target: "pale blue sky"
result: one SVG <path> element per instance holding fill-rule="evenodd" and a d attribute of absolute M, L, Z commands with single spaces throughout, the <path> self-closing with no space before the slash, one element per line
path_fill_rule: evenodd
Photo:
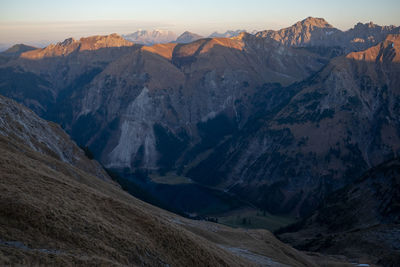
<path fill-rule="evenodd" d="M 0 43 L 14 43 L 18 42 L 33 43 L 62 40 L 70 36 L 77 38 L 95 34 L 106 34 L 115 32 L 123 34 L 135 31 L 140 28 L 145 29 L 168 29 L 179 33 L 188 30 L 205 35 L 215 31 L 224 31 L 230 29 L 260 30 L 286 27 L 309 16 L 322 17 L 336 27 L 345 30 L 351 27 L 359 21 L 365 23 L 370 21 L 382 25 L 400 25 L 400 0 L 365 1 L 357 0 L 338 0 L 332 1 L 266 0 L 231 0 L 227 1 L 217 0 L 143 0 L 139 1 L 131 0 L 68 0 L 61 1 L 55 0 L 0 0 Z"/>

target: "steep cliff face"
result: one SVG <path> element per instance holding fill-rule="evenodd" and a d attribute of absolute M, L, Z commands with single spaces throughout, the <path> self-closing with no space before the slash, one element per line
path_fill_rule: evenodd
<path fill-rule="evenodd" d="M 248 39 L 204 39 L 187 45 L 169 46 L 169 51 L 160 51 L 156 48 L 156 55 L 151 48 L 146 47 L 113 64 L 93 80 L 92 84 L 78 97 L 77 102 L 82 101 L 81 106 L 74 109 L 82 112 L 72 121 L 72 126 L 84 115 L 90 116 L 99 110 L 107 110 L 112 122 L 119 113 L 119 133 L 107 143 L 108 148 L 102 154 L 108 156 L 102 158 L 109 167 L 133 167 L 133 161 L 147 168 L 157 168 L 157 162 L 162 156 L 156 145 L 160 138 L 154 130 L 155 125 L 160 125 L 163 131 L 179 144 L 189 146 L 199 141 L 199 137 L 197 124 L 213 119 L 220 114 L 233 124 L 243 123 L 244 118 L 238 116 L 237 107 L 238 102 L 249 89 L 268 81 L 275 82 L 290 82 L 309 75 L 312 70 L 316 70 L 323 65 L 311 53 L 295 52 L 290 49 L 267 45 L 257 40 Z M 98 90 L 105 92 L 108 86 L 107 81 L 116 81 L 112 92 L 124 95 L 133 94 L 137 95 L 126 99 L 126 103 L 116 113 L 113 95 L 107 94 L 101 95 L 94 93 Z M 309 69 L 304 69 L 302 64 L 312 57 Z M 136 157 L 140 149 L 143 153 L 143 158 Z M 84 111 L 92 111 L 86 115 Z"/>
<path fill-rule="evenodd" d="M 336 58 L 315 76 L 302 83 L 293 85 L 298 91 L 283 108 L 260 119 L 251 120 L 237 135 L 220 146 L 210 157 L 188 172 L 189 176 L 200 181 L 206 182 L 205 177 L 215 185 L 223 186 L 244 196 L 252 195 L 252 199 L 272 211 L 279 212 L 297 211 L 297 214 L 304 215 L 315 208 L 319 201 L 329 192 L 348 183 L 368 168 L 378 164 L 400 152 L 399 81 L 399 35 L 389 35 L 385 41 L 363 52 L 352 53 L 345 57 Z"/>
<path fill-rule="evenodd" d="M 341 31 L 335 28 L 322 18 L 316 18 L 310 17 L 298 22 L 290 27 L 286 28 L 277 31 L 269 30 L 256 33 L 256 36 L 269 39 L 272 39 L 278 42 L 287 46 L 313 46 L 326 45 L 331 40 L 331 36 L 336 34 Z"/>

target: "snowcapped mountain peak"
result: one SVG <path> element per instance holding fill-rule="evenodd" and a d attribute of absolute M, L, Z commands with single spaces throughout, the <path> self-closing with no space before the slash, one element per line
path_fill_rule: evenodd
<path fill-rule="evenodd" d="M 159 43 L 168 43 L 176 40 L 177 36 L 174 32 L 167 30 L 160 29 L 148 30 L 139 29 L 136 32 L 124 35 L 123 36 L 126 40 L 131 41 L 135 43 L 147 45 L 151 45 Z"/>

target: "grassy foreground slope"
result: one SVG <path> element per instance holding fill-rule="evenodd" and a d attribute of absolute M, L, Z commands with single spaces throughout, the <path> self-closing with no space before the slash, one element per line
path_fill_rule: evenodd
<path fill-rule="evenodd" d="M 0 135 L 0 265 L 49 265 L 72 266 L 80 265 L 89 266 L 130 266 L 134 265 L 149 266 L 308 266 L 317 266 L 316 261 L 328 262 L 325 257 L 312 258 L 280 242 L 268 230 L 251 230 L 235 229 L 210 222 L 189 220 L 157 208 L 138 200 L 121 190 L 118 186 L 90 175 L 68 164 L 34 151 L 27 147 L 16 144 L 9 138 Z"/>
<path fill-rule="evenodd" d="M 15 143 L 9 138 L 1 136 L 0 143 L 0 265 L 12 264 L 35 265 L 46 264 L 69 265 L 79 264 L 86 265 L 143 265 L 162 266 L 167 263 L 176 266 L 203 265 L 247 265 L 247 262 L 234 256 L 220 248 L 170 222 L 163 212 L 131 197 L 114 185 L 101 180 L 67 164 L 33 151 L 28 148 Z"/>
<path fill-rule="evenodd" d="M 65 266 L 84 265 L 117 266 L 121 265 L 174 266 L 250 266 L 257 263 L 252 260 L 247 260 L 239 255 L 235 256 L 227 248 L 233 248 L 228 236 L 225 241 L 217 237 L 222 234 L 212 228 L 215 226 L 223 231 L 233 232 L 249 239 L 244 230 L 234 230 L 206 222 L 197 222 L 194 227 L 190 221 L 147 204 L 132 197 L 113 184 L 93 176 L 77 168 L 46 155 L 36 152 L 8 137 L 0 136 L 0 265 L 61 265 Z M 276 240 L 273 236 L 267 237 L 280 244 L 279 253 L 272 253 L 274 257 L 273 262 L 280 260 L 289 264 L 300 266 L 313 265 L 307 257 Z M 287 258 L 285 250 L 290 251 L 292 256 Z M 206 239 L 216 240 L 219 245 Z M 269 246 L 261 241 L 261 246 Z M 260 257 L 265 261 L 270 258 Z M 198 231 L 201 235 L 192 233 Z"/>

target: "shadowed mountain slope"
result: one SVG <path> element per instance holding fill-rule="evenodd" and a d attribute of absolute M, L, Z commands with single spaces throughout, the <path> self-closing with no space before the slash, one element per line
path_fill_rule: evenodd
<path fill-rule="evenodd" d="M 293 97 L 279 109 L 254 118 L 233 137 L 222 144 L 206 159 L 188 172 L 188 176 L 201 182 L 225 188 L 244 196 L 250 196 L 254 202 L 273 212 L 286 212 L 293 211 L 302 216 L 313 210 L 327 193 L 349 183 L 369 168 L 375 166 L 400 153 L 400 120 L 399 116 L 400 86 L 399 35 L 389 35 L 385 41 L 370 49 L 334 59 L 322 70 L 310 79 L 285 89 L 295 92 Z"/>
<path fill-rule="evenodd" d="M 371 259 L 381 266 L 396 266 L 400 260 L 399 244 L 400 236 L 399 230 L 400 224 L 400 163 L 399 159 L 393 159 L 369 170 L 352 184 L 330 195 L 313 215 L 301 222 L 279 231 L 280 238 L 292 244 L 299 249 L 317 251 L 328 253 L 343 254 L 349 257 L 362 257 Z"/>
<path fill-rule="evenodd" d="M 306 77 L 323 66 L 323 58 L 307 51 L 303 51 L 268 43 L 249 35 L 243 35 L 237 38 L 202 39 L 189 44 L 167 44 L 148 47 L 132 46 L 123 42 L 119 36 L 108 36 L 88 38 L 79 41 L 69 40 L 46 48 L 25 53 L 17 60 L 8 63 L 0 69 L 1 85 L 0 92 L 26 104 L 37 113 L 61 124 L 79 144 L 90 147 L 105 166 L 113 167 L 172 168 L 171 164 L 160 166 L 158 162 L 165 152 L 156 149 L 157 137 L 152 129 L 158 125 L 184 145 L 179 156 L 202 139 L 198 133 L 197 124 L 221 114 L 234 123 L 244 123 L 248 114 L 238 114 L 235 110 L 240 100 L 249 90 L 267 82 L 280 82 L 286 84 Z M 97 43 L 108 44 L 109 48 L 98 48 Z M 143 155 L 138 153 L 142 149 Z M 85 50 L 79 50 L 84 46 Z"/>
<path fill-rule="evenodd" d="M 46 121 L 40 118 L 33 112 L 22 105 L 16 103 L 10 99 L 0 96 L 0 134 L 5 137 L 10 138 L 20 144 L 28 147 L 34 151 L 57 159 L 61 161 L 72 165 L 90 174 L 107 181 L 112 181 L 105 172 L 98 162 L 88 159 L 83 152 L 57 124 Z"/>
<path fill-rule="evenodd" d="M 14 58 L 16 58 L 20 56 L 23 53 L 28 51 L 38 49 L 35 47 L 30 46 L 23 44 L 16 44 L 6 50 L 2 52 L 0 52 L 0 64 L 3 64 Z"/>
<path fill-rule="evenodd" d="M 189 176 L 198 183 L 237 194 L 265 209 L 302 216 L 312 211 L 326 194 L 350 182 L 368 168 L 376 165 L 399 152 L 398 115 L 398 35 L 390 35 L 384 42 L 364 51 L 340 57 L 335 57 L 349 49 L 345 42 L 335 54 L 331 49 L 321 49 L 322 43 L 313 40 L 331 41 L 318 36 L 333 36 L 334 28 L 322 19 L 309 18 L 281 31 L 281 37 L 262 36 L 243 33 L 233 38 L 205 38 L 186 44 L 159 44 L 152 46 L 134 45 L 116 35 L 83 38 L 79 41 L 68 39 L 62 43 L 24 53 L 0 67 L 0 93 L 23 103 L 45 118 L 60 123 L 79 145 L 88 147 L 102 164 L 119 172 L 133 174 L 138 169 L 162 173 L 169 172 Z M 366 33 L 377 40 L 396 27 L 372 27 Z"/>
<path fill-rule="evenodd" d="M 100 179 L 87 165 L 98 166 L 96 162 L 85 158 L 82 152 L 68 139 L 63 131 L 53 124 L 40 119 L 32 112 L 12 101 L 0 96 L 0 111 L 2 112 L 0 130 L 0 265 L 20 265 L 104 266 L 124 266 L 128 265 L 153 266 L 257 266 L 261 265 L 286 266 L 316 266 L 311 258 L 283 244 L 265 230 L 251 231 L 237 230 L 211 223 L 198 221 L 191 221 L 159 209 L 140 201 L 121 190 L 119 186 L 106 179 Z M 74 151 L 73 155 L 78 156 L 73 167 L 68 160 L 61 159 L 57 152 L 56 146 L 63 146 L 63 152 Z M 78 162 L 85 162 L 86 168 L 82 167 Z M 54 144 L 54 140 L 63 142 Z"/>
<path fill-rule="evenodd" d="M 204 38 L 204 37 L 195 33 L 189 32 L 187 31 L 183 33 L 176 39 L 175 43 L 188 43 L 193 42 L 199 39 Z"/>

